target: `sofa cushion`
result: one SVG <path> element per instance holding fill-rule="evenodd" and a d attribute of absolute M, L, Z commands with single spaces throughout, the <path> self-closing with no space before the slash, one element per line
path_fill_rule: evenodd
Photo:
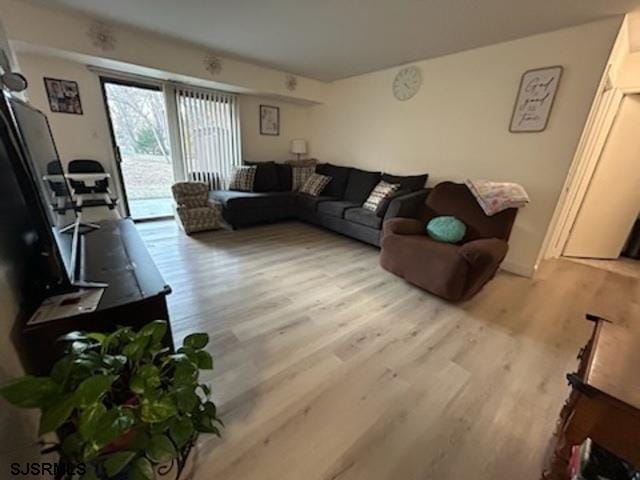
<path fill-rule="evenodd" d="M 292 166 L 285 164 L 275 164 L 276 170 L 278 177 L 279 183 L 279 187 L 278 191 L 292 191 Z"/>
<path fill-rule="evenodd" d="M 392 184 L 381 180 L 376 186 L 362 206 L 366 209 L 375 212 L 380 216 L 377 212 L 381 205 L 389 198 L 400 188 L 400 184 Z"/>
<path fill-rule="evenodd" d="M 314 173 L 308 177 L 304 184 L 298 192 L 308 194 L 314 196 L 319 196 L 320 194 L 331 181 L 331 177 L 322 174 Z"/>
<path fill-rule="evenodd" d="M 395 191 L 389 196 L 384 198 L 378 205 L 376 210 L 376 214 L 381 217 L 384 217 L 392 201 L 399 197 L 412 193 L 412 192 L 406 189 L 400 189 Z"/>
<path fill-rule="evenodd" d="M 294 195 L 290 192 L 245 192 L 225 190 L 217 190 L 210 193 L 210 198 L 221 203 L 225 209 L 241 209 L 264 208 L 280 207 L 292 205 L 294 201 Z"/>
<path fill-rule="evenodd" d="M 321 213 L 340 218 L 343 218 L 345 210 L 351 208 L 355 208 L 360 207 L 358 203 L 346 201 L 326 201 L 319 204 L 317 211 Z"/>
<path fill-rule="evenodd" d="M 256 166 L 256 173 L 254 182 L 253 191 L 258 192 L 267 192 L 280 191 L 280 184 L 275 162 L 249 162 L 245 161 L 244 163 L 249 166 Z"/>
<path fill-rule="evenodd" d="M 376 229 L 380 229 L 382 225 L 382 217 L 377 216 L 375 212 L 362 208 L 352 208 L 346 210 L 344 216 L 345 219 L 368 227 Z"/>
<path fill-rule="evenodd" d="M 299 191 L 305 183 L 308 178 L 315 173 L 315 167 L 313 166 L 303 167 L 293 166 L 291 172 L 292 170 L 292 191 Z"/>
<path fill-rule="evenodd" d="M 312 196 L 307 194 L 301 193 L 296 194 L 296 203 L 298 207 L 303 209 L 307 211 L 316 212 L 319 204 L 327 201 L 338 200 L 334 197 L 326 196 L 323 195 L 319 196 Z"/>
<path fill-rule="evenodd" d="M 320 174 L 328 176 L 332 178 L 331 182 L 327 186 L 322 193 L 324 195 L 342 198 L 345 191 L 351 169 L 350 167 L 343 167 L 325 163 L 316 166 L 316 172 Z"/>
<path fill-rule="evenodd" d="M 245 192 L 252 192 L 254 187 L 255 179 L 257 168 L 256 166 L 236 166 L 233 170 L 229 186 L 229 190 Z"/>
<path fill-rule="evenodd" d="M 409 192 L 413 192 L 424 188 L 426 183 L 428 179 L 428 174 L 417 175 L 409 176 L 398 176 L 385 173 L 382 176 L 382 180 L 383 180 L 389 183 L 400 184 L 400 189 L 404 190 L 408 190 Z"/>
<path fill-rule="evenodd" d="M 355 202 L 361 205 L 365 202 L 371 192 L 379 182 L 380 178 L 380 172 L 371 172 L 353 168 L 350 173 L 344 196 L 344 200 Z"/>

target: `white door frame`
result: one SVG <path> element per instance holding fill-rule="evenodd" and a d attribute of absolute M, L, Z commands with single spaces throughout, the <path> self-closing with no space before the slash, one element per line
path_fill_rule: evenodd
<path fill-rule="evenodd" d="M 570 234 L 605 143 L 625 94 L 639 93 L 640 89 L 624 89 L 616 88 L 616 82 L 619 71 L 629 53 L 628 16 L 624 17 L 599 84 L 573 159 L 536 263 L 536 267 L 541 260 L 561 256 Z"/>

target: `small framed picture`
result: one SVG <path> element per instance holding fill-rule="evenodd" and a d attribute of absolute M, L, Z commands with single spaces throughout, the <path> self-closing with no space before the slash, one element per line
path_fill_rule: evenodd
<path fill-rule="evenodd" d="M 264 105 L 260 105 L 260 135 L 267 135 L 278 136 L 280 132 L 280 120 L 279 107 Z"/>
<path fill-rule="evenodd" d="M 513 133 L 532 132 L 540 132 L 546 129 L 563 70 L 561 65 L 530 70 L 526 71 L 522 76 L 510 124 L 509 131 Z"/>
<path fill-rule="evenodd" d="M 82 115 L 83 113 L 79 92 L 78 84 L 74 81 L 56 79 L 44 77 L 44 82 L 51 111 L 58 113 L 65 113 Z"/>

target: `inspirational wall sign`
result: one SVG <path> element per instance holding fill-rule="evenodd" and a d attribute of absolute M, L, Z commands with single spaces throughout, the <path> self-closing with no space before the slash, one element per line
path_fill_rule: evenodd
<path fill-rule="evenodd" d="M 522 76 L 519 89 L 510 124 L 509 131 L 514 133 L 527 132 L 540 132 L 546 128 L 556 93 L 563 70 L 562 66 L 554 66 L 526 71 Z"/>

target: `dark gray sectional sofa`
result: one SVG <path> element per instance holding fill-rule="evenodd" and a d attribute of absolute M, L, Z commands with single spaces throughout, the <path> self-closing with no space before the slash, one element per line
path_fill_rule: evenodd
<path fill-rule="evenodd" d="M 332 177 L 331 181 L 320 195 L 316 197 L 291 191 L 291 166 L 272 162 L 258 163 L 253 192 L 220 190 L 211 192 L 211 198 L 222 204 L 222 215 L 226 222 L 235 228 L 290 219 L 299 219 L 334 231 L 379 247 L 383 222 L 389 218 L 398 217 L 414 218 L 425 201 L 428 192 L 425 186 L 428 175 L 396 176 L 329 164 L 318 164 L 315 172 Z M 401 184 L 400 190 L 375 213 L 361 207 L 380 180 Z"/>

